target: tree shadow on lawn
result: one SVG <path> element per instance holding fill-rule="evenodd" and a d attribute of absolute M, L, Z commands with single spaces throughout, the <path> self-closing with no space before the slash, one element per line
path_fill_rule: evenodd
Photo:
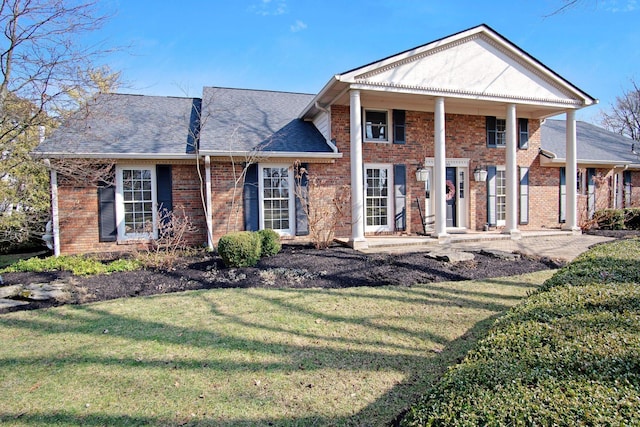
<path fill-rule="evenodd" d="M 490 310 L 495 314 L 476 323 L 459 337 L 451 340 L 425 327 L 418 331 L 400 326 L 382 326 L 373 322 L 365 315 L 358 317 L 329 313 L 296 303 L 291 296 L 302 291 L 280 290 L 280 298 L 265 292 L 250 295 L 260 306 L 271 307 L 323 323 L 359 327 L 403 338 L 405 342 L 428 341 L 433 343 L 433 348 L 417 355 L 412 347 L 393 340 L 373 340 L 361 337 L 332 336 L 328 332 L 298 331 L 287 323 L 248 322 L 240 316 L 227 313 L 219 306 L 214 294 L 202 291 L 170 297 L 185 298 L 201 297 L 213 315 L 211 323 L 201 328 L 183 327 L 160 321 L 150 321 L 112 313 L 92 305 L 71 307 L 63 314 L 55 310 L 49 310 L 37 318 L 25 319 L 0 318 L 0 325 L 48 334 L 84 334 L 95 337 L 115 337 L 135 342 L 149 342 L 192 347 L 207 350 L 208 357 L 184 358 L 177 359 L 159 354 L 146 360 L 135 355 L 116 357 L 99 352 L 93 356 L 65 353 L 64 357 L 53 355 L 0 359 L 0 370 L 10 369 L 19 371 L 43 364 L 53 364 L 57 371 L 92 365 L 115 366 L 148 369 L 188 370 L 206 375 L 207 370 L 219 373 L 274 372 L 296 375 L 303 371 L 313 374 L 325 369 L 348 373 L 365 370 L 368 375 L 375 376 L 378 371 L 400 372 L 402 379 L 369 403 L 353 400 L 354 408 L 358 403 L 366 405 L 349 415 L 333 415 L 287 416 L 273 419 L 253 418 L 223 420 L 212 414 L 186 421 L 184 425 L 213 425 L 230 426 L 253 425 L 378 425 L 399 420 L 401 414 L 436 382 L 449 366 L 459 361 L 486 331 L 496 317 L 515 302 L 513 297 L 474 291 L 450 291 L 434 285 L 422 289 L 394 288 L 399 302 L 422 305 L 426 311 L 431 307 L 461 307 Z M 142 417 L 134 415 L 77 414 L 62 410 L 52 413 L 24 412 L 3 410 L 0 414 L 0 421 L 26 424 L 56 423 L 86 425 L 154 425 L 181 424 L 183 420 L 161 417 Z M 276 356 L 276 361 L 229 360 L 215 357 L 217 351 L 255 352 L 261 355 Z M 264 339 L 244 337 L 215 327 L 219 322 L 243 329 L 255 328 Z M 313 342 L 325 342 L 321 345 L 311 344 L 299 345 L 268 340 L 270 335 L 288 334 L 293 338 L 305 338 Z M 479 297 L 505 299 L 484 304 L 473 300 Z M 298 394 L 319 392 L 302 383 Z M 303 291 L 322 295 L 333 291 L 315 289 Z M 355 290 L 343 296 L 351 298 L 364 297 Z M 242 405 L 243 396 L 238 398 L 238 406 Z M 514 281 L 504 285 L 519 286 Z"/>

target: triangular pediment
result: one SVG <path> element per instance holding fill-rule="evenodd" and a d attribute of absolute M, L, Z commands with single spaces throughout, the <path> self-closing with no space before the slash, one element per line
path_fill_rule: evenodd
<path fill-rule="evenodd" d="M 481 26 L 470 30 L 394 56 L 343 74 L 341 80 L 363 85 L 422 91 L 429 93 L 488 99 L 498 99 L 520 100 L 524 102 L 564 104 L 588 104 L 591 98 L 527 54 L 485 26 Z"/>

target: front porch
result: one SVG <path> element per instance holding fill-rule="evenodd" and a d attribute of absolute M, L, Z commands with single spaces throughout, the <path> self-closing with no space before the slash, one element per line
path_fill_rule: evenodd
<path fill-rule="evenodd" d="M 376 236 L 367 236 L 368 248 L 360 250 L 364 253 L 390 252 L 439 251 L 443 249 L 452 250 L 470 250 L 495 249 L 510 252 L 518 252 L 526 255 L 537 256 L 570 261 L 593 245 L 611 240 L 612 238 L 575 233 L 569 230 L 533 230 L 521 232 L 521 239 L 515 241 L 509 236 L 498 231 L 480 232 L 468 232 L 460 234 L 450 233 L 446 242 L 434 237 L 414 235 Z M 348 238 L 335 239 L 342 244 L 348 245 Z"/>

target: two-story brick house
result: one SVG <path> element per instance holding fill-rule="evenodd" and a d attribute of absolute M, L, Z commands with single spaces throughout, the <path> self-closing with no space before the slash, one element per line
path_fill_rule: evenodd
<path fill-rule="evenodd" d="M 38 148 L 38 153 L 53 162 L 72 157 L 114 162 L 114 180 L 109 186 L 68 184 L 52 171 L 53 219 L 57 253 L 122 250 L 124 244 L 150 237 L 156 232 L 143 226 L 155 223 L 158 207 L 183 207 L 198 229 L 189 236 L 193 244 L 213 243 L 230 230 L 272 228 L 283 235 L 302 236 L 308 233 L 303 201 L 295 193 L 295 164 L 303 164 L 308 173 L 328 187 L 350 187 L 351 210 L 337 231 L 338 236 L 347 237 L 354 247 L 366 247 L 369 234 L 422 233 L 444 240 L 449 233 L 496 228 L 517 238 L 524 229 L 561 228 L 578 231 L 578 145 L 575 112 L 597 101 L 484 24 L 332 77 L 317 95 L 209 87 L 204 88 L 202 98 L 174 98 L 122 95 L 100 95 L 93 104 L 94 114 L 62 127 Z M 545 149 L 541 122 L 559 114 L 565 114 L 561 157 Z M 639 163 L 627 159 L 632 168 Z"/>

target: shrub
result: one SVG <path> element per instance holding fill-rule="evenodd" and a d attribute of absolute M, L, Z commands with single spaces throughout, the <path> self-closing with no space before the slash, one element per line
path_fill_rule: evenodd
<path fill-rule="evenodd" d="M 626 228 L 632 230 L 640 230 L 640 208 L 630 208 L 624 210 L 627 212 L 626 217 Z"/>
<path fill-rule="evenodd" d="M 625 215 L 624 210 L 620 209 L 603 209 L 595 212 L 594 215 L 594 220 L 598 223 L 599 228 L 607 230 L 620 230 L 625 229 Z"/>
<path fill-rule="evenodd" d="M 261 241 L 261 256 L 272 256 L 277 254 L 281 249 L 280 237 L 277 232 L 271 229 L 266 229 L 256 232 L 260 235 Z"/>
<path fill-rule="evenodd" d="M 218 243 L 218 252 L 227 267 L 248 267 L 255 266 L 260 258 L 262 250 L 261 245 L 261 238 L 258 233 L 246 231 L 228 233 L 221 237 Z"/>
<path fill-rule="evenodd" d="M 101 274 L 108 274 L 113 272 L 132 271 L 140 268 L 140 263 L 135 260 L 127 259 L 120 259 L 108 263 L 104 263 L 97 259 L 86 256 L 61 256 L 59 257 L 36 258 L 38 257 L 21 260 L 10 266 L 0 271 L 1 272 L 36 272 L 59 271 L 69 271 L 78 276 L 85 276 Z"/>
<path fill-rule="evenodd" d="M 640 349 L 640 291 L 637 264 L 640 260 L 640 240 L 635 239 L 596 246 L 562 269 L 538 291 L 496 321 L 492 328 L 459 365 L 452 367 L 425 397 L 423 401 L 413 406 L 402 421 L 403 426 L 549 425 L 640 425 L 640 411 L 637 397 L 640 393 L 640 372 L 637 359 Z"/>

